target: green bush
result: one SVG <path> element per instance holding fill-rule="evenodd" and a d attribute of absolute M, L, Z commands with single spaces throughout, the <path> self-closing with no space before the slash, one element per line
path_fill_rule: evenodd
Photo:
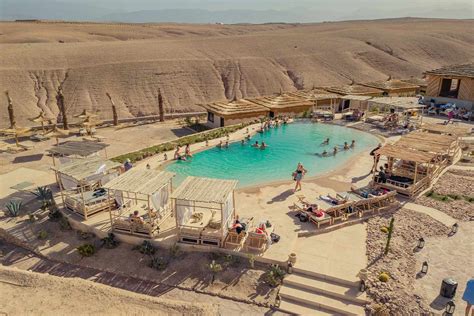
<path fill-rule="evenodd" d="M 149 255 L 153 255 L 156 253 L 156 249 L 151 242 L 152 241 L 146 240 L 144 240 L 142 244 L 139 246 L 135 247 L 136 250 L 137 248 L 139 252 L 143 254 Z"/>
<path fill-rule="evenodd" d="M 48 186 L 43 186 L 41 187 L 37 187 L 36 191 L 32 192 L 36 195 L 37 199 L 41 201 L 42 203 L 41 210 L 46 210 L 49 206 L 53 204 L 54 200 L 53 199 L 53 194 L 51 190 Z"/>
<path fill-rule="evenodd" d="M 170 256 L 173 258 L 178 258 L 181 254 L 182 252 L 178 244 L 176 242 L 175 244 L 171 246 L 169 250 L 170 252 Z"/>
<path fill-rule="evenodd" d="M 38 234 L 37 238 L 41 240 L 43 240 L 47 238 L 48 236 L 48 232 L 45 230 L 40 230 L 38 233 Z"/>
<path fill-rule="evenodd" d="M 265 273 L 264 278 L 265 282 L 269 285 L 273 287 L 275 287 L 281 284 L 285 275 L 285 273 L 283 269 L 282 269 L 277 265 L 272 265 L 269 270 Z"/>
<path fill-rule="evenodd" d="M 379 281 L 384 282 L 384 283 L 389 281 L 390 277 L 388 274 L 389 273 L 383 272 L 379 275 L 379 278 L 378 276 Z"/>
<path fill-rule="evenodd" d="M 11 217 L 15 217 L 19 216 L 23 203 L 21 200 L 11 200 L 6 206 L 8 213 Z"/>
<path fill-rule="evenodd" d="M 223 270 L 222 265 L 218 263 L 217 264 L 215 260 L 212 260 L 210 264 L 209 262 L 208 268 L 211 273 L 211 283 L 214 283 L 216 275 Z"/>
<path fill-rule="evenodd" d="M 48 213 L 48 216 L 51 221 L 59 221 L 63 216 L 59 209 L 56 207 L 51 207 Z"/>
<path fill-rule="evenodd" d="M 95 254 L 96 250 L 94 245 L 90 244 L 84 244 L 78 247 L 77 248 L 77 249 L 79 253 L 82 257 L 89 257 Z"/>
<path fill-rule="evenodd" d="M 119 241 L 115 239 L 115 235 L 113 233 L 109 233 L 108 236 L 101 239 L 101 245 L 106 248 L 108 249 L 112 249 L 117 247 L 120 243 Z"/>
<path fill-rule="evenodd" d="M 165 270 L 167 268 L 168 264 L 169 263 L 167 259 L 162 257 L 152 257 L 152 258 L 149 265 L 152 268 L 161 271 Z"/>
<path fill-rule="evenodd" d="M 60 226 L 60 229 L 65 231 L 67 230 L 71 230 L 72 228 L 67 218 L 63 217 L 61 217 L 58 222 Z"/>

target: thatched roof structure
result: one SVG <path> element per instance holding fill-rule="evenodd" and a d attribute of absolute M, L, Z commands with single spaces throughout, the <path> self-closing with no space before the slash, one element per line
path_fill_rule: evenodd
<path fill-rule="evenodd" d="M 77 156 L 86 157 L 96 153 L 100 151 L 109 146 L 108 144 L 90 141 L 68 141 L 55 146 L 47 151 L 52 154 L 55 154 L 65 156 L 73 156 L 73 155 Z"/>
<path fill-rule="evenodd" d="M 253 117 L 262 115 L 266 115 L 269 111 L 266 107 L 253 103 L 251 100 L 242 99 L 229 102 L 215 102 L 204 104 L 198 104 L 204 108 L 208 111 L 214 113 L 219 116 L 227 118 L 234 118 Z"/>
<path fill-rule="evenodd" d="M 469 63 L 471 64 L 465 64 L 445 66 L 437 69 L 425 72 L 426 75 L 432 75 L 449 77 L 464 78 L 466 77 L 470 78 L 474 78 L 474 63 Z"/>
<path fill-rule="evenodd" d="M 60 173 L 70 177 L 74 179 L 79 182 L 95 174 L 106 172 L 110 170 L 115 169 L 122 165 L 119 163 L 108 160 L 105 160 L 99 157 L 94 157 L 89 159 L 77 159 L 67 163 L 61 165 L 56 167 L 51 168 L 59 173 Z"/>
<path fill-rule="evenodd" d="M 422 130 L 434 133 L 455 135 L 459 137 L 467 134 L 473 129 L 471 128 L 462 126 L 458 126 L 451 124 L 446 125 L 436 124 L 423 124 L 421 127 Z"/>
<path fill-rule="evenodd" d="M 379 154 L 387 157 L 391 157 L 408 161 L 411 161 L 419 163 L 428 163 L 432 161 L 437 155 L 436 153 L 425 152 L 405 147 L 394 145 L 388 144 L 377 150 L 378 155 Z"/>
<path fill-rule="evenodd" d="M 377 96 L 381 96 L 383 95 L 383 91 L 379 89 L 362 85 L 358 84 L 355 84 L 351 85 L 346 85 L 334 87 L 329 87 L 324 89 L 326 90 L 335 93 L 343 95 L 358 95 Z"/>
<path fill-rule="evenodd" d="M 418 86 L 416 85 L 399 80 L 395 79 L 390 79 L 392 80 L 381 81 L 377 81 L 365 83 L 361 84 L 368 87 L 376 88 L 387 92 L 399 91 L 404 90 L 414 90 L 418 89 Z"/>
<path fill-rule="evenodd" d="M 313 90 L 299 90 L 295 92 L 288 93 L 288 95 L 296 97 L 305 99 L 311 101 L 318 101 L 322 100 L 339 99 L 340 95 L 323 90 L 315 89 L 311 89 Z"/>
<path fill-rule="evenodd" d="M 224 203 L 227 199 L 229 195 L 235 188 L 238 182 L 237 180 L 228 180 L 192 177 L 191 176 L 186 178 L 180 186 L 172 193 L 171 198 L 173 199 L 191 201 L 210 203 Z"/>
<path fill-rule="evenodd" d="M 175 173 L 165 171 L 132 169 L 133 168 L 110 181 L 102 187 L 107 189 L 125 192 L 136 193 L 147 195 L 151 195 L 159 190 L 164 186 L 168 184 L 175 175 Z"/>
<path fill-rule="evenodd" d="M 406 79 L 401 79 L 402 82 L 404 82 L 421 87 L 427 87 L 427 83 L 426 79 L 421 78 L 417 78 L 413 77 L 412 78 Z"/>
<path fill-rule="evenodd" d="M 266 97 L 262 97 L 256 98 L 251 100 L 252 102 L 265 107 L 274 112 L 302 112 L 308 110 L 314 103 L 302 97 L 295 96 L 287 93 L 283 93 L 275 96 Z"/>
<path fill-rule="evenodd" d="M 89 111 L 85 109 L 79 114 L 74 116 L 74 117 L 84 119 L 92 117 L 97 117 L 98 115 Z"/>
<path fill-rule="evenodd" d="M 418 98 L 414 97 L 373 97 L 369 102 L 370 105 L 380 105 L 407 110 L 405 109 L 415 109 L 422 108 L 425 106 L 423 105 L 418 103 Z"/>
<path fill-rule="evenodd" d="M 426 152 L 436 153 L 443 154 L 449 151 L 453 146 L 457 139 L 457 137 L 453 136 L 436 134 L 423 132 L 412 132 L 401 137 L 395 144 L 396 146 L 409 148 Z"/>
<path fill-rule="evenodd" d="M 339 97 L 344 100 L 350 100 L 363 101 L 367 101 L 373 98 L 373 96 L 359 95 L 346 95 Z"/>

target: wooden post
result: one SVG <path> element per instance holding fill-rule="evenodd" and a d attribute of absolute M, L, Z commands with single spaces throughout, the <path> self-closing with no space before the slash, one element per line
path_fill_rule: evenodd
<path fill-rule="evenodd" d="M 14 114 L 13 103 L 9 95 L 9 91 L 5 91 L 6 97 L 7 95 L 8 105 L 8 112 L 10 124 L 10 128 L 13 129 L 16 127 L 16 122 Z"/>
<path fill-rule="evenodd" d="M 416 181 L 417 179 L 418 164 L 418 163 L 419 162 L 415 162 L 415 171 L 414 180 L 414 184 L 418 181 Z"/>
<path fill-rule="evenodd" d="M 112 209 L 112 205 L 113 204 L 109 203 L 109 214 L 111 229 L 112 232 L 113 230 L 113 226 Z M 110 188 L 109 190 L 108 188 L 107 193 L 108 200 L 110 200 Z M 114 194 L 115 196 L 115 192 L 114 190 Z M 123 201 L 122 199 L 122 203 L 123 205 Z"/>
<path fill-rule="evenodd" d="M 66 207 L 65 202 L 64 196 L 62 183 L 59 180 L 59 179 L 56 169 L 55 171 L 56 181 L 57 181 L 60 191 L 61 197 L 63 204 L 63 208 L 65 208 Z"/>
<path fill-rule="evenodd" d="M 83 192 L 83 187 L 81 183 L 80 186 L 80 190 L 82 202 L 84 215 L 85 220 L 87 220 L 87 212 L 85 204 Z"/>

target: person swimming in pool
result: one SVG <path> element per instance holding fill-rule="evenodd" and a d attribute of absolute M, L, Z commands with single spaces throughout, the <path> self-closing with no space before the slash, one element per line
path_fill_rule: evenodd
<path fill-rule="evenodd" d="M 241 143 L 242 146 L 245 145 L 245 140 L 243 139 L 242 138 Z"/>
<path fill-rule="evenodd" d="M 328 145 L 330 141 L 330 139 L 329 138 L 325 138 L 327 139 L 323 141 L 321 145 Z"/>
<path fill-rule="evenodd" d="M 260 147 L 261 150 L 262 148 L 262 150 L 266 148 L 267 146 L 262 140 L 262 143 Z"/>
<path fill-rule="evenodd" d="M 343 148 L 344 150 L 348 150 L 349 148 L 349 146 L 347 142 L 344 142 L 344 147 Z"/>
<path fill-rule="evenodd" d="M 229 148 L 229 141 L 226 141 L 224 146 L 225 148 Z"/>
<path fill-rule="evenodd" d="M 252 146 L 252 147 L 259 148 L 260 147 L 258 141 L 256 141 Z"/>
<path fill-rule="evenodd" d="M 185 148 L 185 156 L 188 157 L 192 157 L 191 151 L 190 148 L 190 144 L 187 144 Z"/>
<path fill-rule="evenodd" d="M 333 151 L 334 156 L 337 154 L 338 150 L 337 146 L 334 146 Z"/>
<path fill-rule="evenodd" d="M 247 141 L 249 141 L 251 137 L 252 136 L 248 135 L 245 137 Z"/>
<path fill-rule="evenodd" d="M 223 142 L 221 141 L 218 143 L 219 144 L 215 146 L 218 148 L 222 148 L 223 146 Z"/>
<path fill-rule="evenodd" d="M 327 156 L 328 154 L 329 153 L 325 150 L 322 152 L 322 156 Z"/>
<path fill-rule="evenodd" d="M 355 147 L 355 140 L 352 140 L 350 147 L 353 148 Z"/>

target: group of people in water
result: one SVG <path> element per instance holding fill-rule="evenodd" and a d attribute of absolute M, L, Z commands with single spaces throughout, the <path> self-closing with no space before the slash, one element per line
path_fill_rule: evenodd
<path fill-rule="evenodd" d="M 189 158 L 192 158 L 191 150 L 190 148 L 190 144 L 187 144 L 185 147 L 184 154 L 181 154 L 181 146 L 178 145 L 174 154 L 174 159 L 176 160 L 180 160 L 185 161 Z"/>
<path fill-rule="evenodd" d="M 269 119 L 265 121 L 262 122 L 260 127 L 259 130 L 257 130 L 258 133 L 262 133 L 272 128 L 279 127 L 280 125 L 284 125 L 293 122 L 293 119 L 286 116 L 285 116 L 281 118 L 279 118 Z"/>
<path fill-rule="evenodd" d="M 352 140 L 350 145 L 348 142 L 344 142 L 344 145 L 337 145 L 333 147 L 332 154 L 334 156 L 340 151 L 338 150 L 343 150 L 345 151 L 351 149 L 353 149 L 355 146 L 355 140 Z M 315 155 L 322 157 L 327 157 L 331 154 L 325 149 L 322 153 L 318 153 Z M 321 146 L 328 146 L 330 142 L 330 138 L 326 138 L 321 144 Z"/>

